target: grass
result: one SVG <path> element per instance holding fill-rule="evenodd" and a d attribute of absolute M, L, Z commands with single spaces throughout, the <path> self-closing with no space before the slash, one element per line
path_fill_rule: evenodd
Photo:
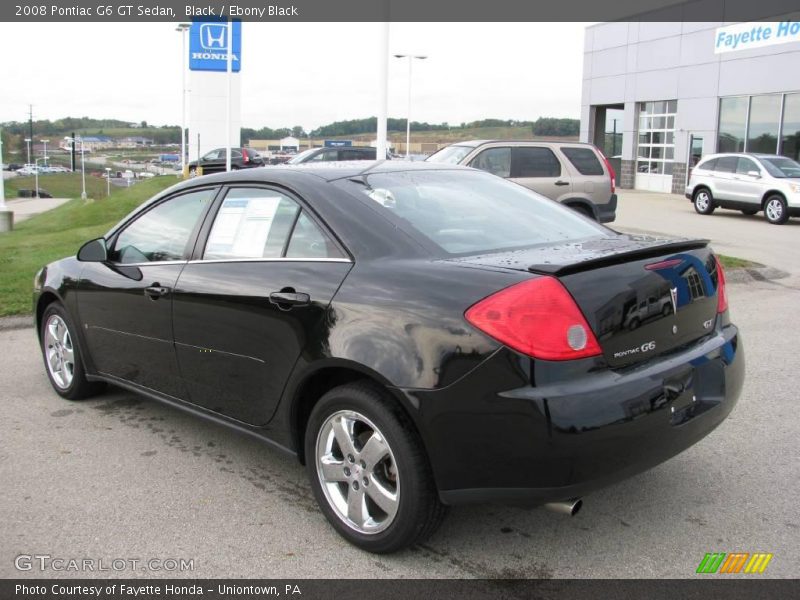
<path fill-rule="evenodd" d="M 429 142 L 435 142 L 445 144 L 468 140 L 481 139 L 524 140 L 540 139 L 542 140 L 553 139 L 565 141 L 578 141 L 577 136 L 571 137 L 548 137 L 534 136 L 530 126 L 505 126 L 501 127 L 485 127 L 445 130 L 423 131 L 411 131 L 412 143 Z M 350 139 L 360 141 L 368 141 L 374 139 L 375 133 L 368 134 L 357 134 L 349 136 L 334 136 L 328 139 Z M 406 131 L 399 132 L 391 131 L 387 136 L 391 142 L 406 142 Z"/>
<path fill-rule="evenodd" d="M 759 263 L 736 257 L 719 254 L 717 255 L 724 269 L 729 270 L 734 269 L 758 267 L 764 266 Z"/>
<path fill-rule="evenodd" d="M 73 199 L 57 208 L 35 216 L 18 224 L 12 232 L 0 234 L 0 316 L 30 313 L 32 288 L 34 275 L 42 266 L 52 261 L 75 254 L 84 242 L 102 235 L 135 207 L 178 180 L 174 177 L 164 176 L 143 181 L 130 188 L 112 188 L 112 196 L 105 198 L 105 185 L 102 180 L 102 193 L 96 201 L 85 202 L 79 199 Z M 80 186 L 76 193 L 80 196 Z"/>
<path fill-rule="evenodd" d="M 81 173 L 47 173 L 39 176 L 39 188 L 49 193 L 56 198 L 79 198 L 82 190 L 82 180 Z M 5 180 L 5 199 L 17 198 L 17 192 L 21 189 L 34 189 L 36 184 L 34 176 L 18 176 Z M 103 178 L 94 177 L 87 173 L 86 180 L 87 197 L 92 198 L 105 198 L 107 193 L 106 182 Z"/>

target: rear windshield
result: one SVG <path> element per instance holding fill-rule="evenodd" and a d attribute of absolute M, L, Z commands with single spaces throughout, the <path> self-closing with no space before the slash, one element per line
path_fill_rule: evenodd
<path fill-rule="evenodd" d="M 474 148 L 470 146 L 451 145 L 446 147 L 431 155 L 426 160 L 430 162 L 435 162 L 449 164 L 459 164 Z"/>
<path fill-rule="evenodd" d="M 568 147 L 561 147 L 562 152 L 582 175 L 596 176 L 605 174 L 603 168 L 593 150 L 588 148 Z"/>
<path fill-rule="evenodd" d="M 364 178 L 360 191 L 382 208 L 387 217 L 409 233 L 421 235 L 449 254 L 470 254 L 574 241 L 594 237 L 611 235 L 610 231 L 563 206 L 516 184 L 483 172 L 465 171 L 409 171 L 403 172 L 371 174 Z"/>

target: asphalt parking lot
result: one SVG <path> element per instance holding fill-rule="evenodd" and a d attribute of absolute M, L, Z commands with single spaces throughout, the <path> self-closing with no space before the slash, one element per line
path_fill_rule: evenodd
<path fill-rule="evenodd" d="M 541 510 L 490 505 L 454 508 L 438 533 L 424 545 L 392 556 L 372 556 L 347 545 L 328 525 L 314 504 L 304 470 L 296 461 L 250 439 L 117 389 L 85 402 L 69 403 L 51 391 L 31 328 L 0 331 L 0 395 L 5 407 L 0 433 L 0 577 L 80 577 L 92 573 L 15 570 L 14 558 L 21 554 L 42 554 L 69 559 L 194 559 L 193 572 L 121 571 L 120 576 L 396 578 L 427 577 L 691 577 L 706 552 L 773 552 L 766 577 L 797 577 L 800 560 L 800 514 L 796 506 L 800 490 L 800 417 L 796 382 L 798 328 L 794 314 L 800 298 L 798 219 L 780 227 L 768 225 L 761 217 L 743 217 L 734 213 L 703 217 L 695 214 L 688 200 L 651 194 L 625 193 L 620 201 L 619 228 L 710 237 L 720 251 L 774 266 L 790 273 L 783 279 L 730 284 L 731 314 L 743 332 L 747 361 L 747 379 L 740 403 L 726 422 L 699 444 L 657 468 L 585 498 L 583 511 L 573 519 Z"/>

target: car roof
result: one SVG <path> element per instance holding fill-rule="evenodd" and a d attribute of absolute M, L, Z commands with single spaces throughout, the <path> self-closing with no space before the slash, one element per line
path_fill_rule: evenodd
<path fill-rule="evenodd" d="M 482 145 L 499 143 L 519 145 L 528 144 L 548 144 L 571 145 L 594 146 L 590 143 L 586 142 L 548 139 L 489 139 L 485 140 L 469 140 L 453 142 L 448 146 L 466 146 L 475 148 Z"/>
<path fill-rule="evenodd" d="M 703 157 L 703 161 L 715 158 L 730 157 L 743 157 L 766 158 L 786 158 L 780 155 L 764 153 L 736 152 L 726 152 L 724 153 L 720 153 L 710 154 Z"/>

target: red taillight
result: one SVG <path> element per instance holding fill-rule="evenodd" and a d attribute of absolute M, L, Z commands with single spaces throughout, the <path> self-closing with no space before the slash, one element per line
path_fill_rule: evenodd
<path fill-rule="evenodd" d="M 466 311 L 465 317 L 470 324 L 509 347 L 532 357 L 547 360 L 569 360 L 599 355 L 601 350 L 597 341 L 575 301 L 561 283 L 553 277 L 543 276 L 508 287 L 476 303 Z"/>
<path fill-rule="evenodd" d="M 728 303 L 726 289 L 726 282 L 724 270 L 721 263 L 715 255 L 717 274 L 717 285 L 718 307 L 718 313 L 724 313 L 728 308 Z"/>
<path fill-rule="evenodd" d="M 601 152 L 600 152 L 610 176 L 611 186 L 610 184 L 612 194 L 615 193 L 615 184 L 616 174 L 608 158 Z"/>

